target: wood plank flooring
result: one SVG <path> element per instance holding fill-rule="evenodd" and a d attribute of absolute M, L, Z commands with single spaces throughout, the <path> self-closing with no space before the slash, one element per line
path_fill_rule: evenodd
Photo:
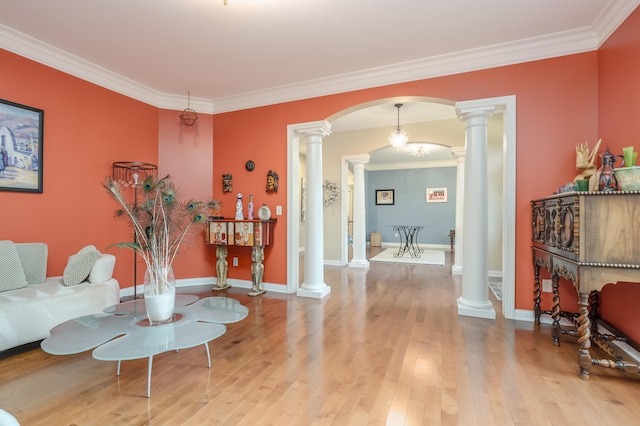
<path fill-rule="evenodd" d="M 229 289 L 226 294 L 250 308 L 250 315 L 242 322 L 229 325 L 226 334 L 210 344 L 212 368 L 208 369 L 203 346 L 154 357 L 151 398 L 146 398 L 147 360 L 123 361 L 121 376 L 115 376 L 116 364 L 92 359 L 90 352 L 67 356 L 50 356 L 37 347 L 16 354 L 4 353 L 0 359 L 0 407 L 15 416 L 22 425 L 484 425 L 640 425 L 640 377 L 595 367 L 590 381 L 582 381 L 578 376 L 576 341 L 563 335 L 560 348 L 551 345 L 550 326 L 505 320 L 490 291 L 499 318 L 491 320 L 457 316 L 456 300 L 460 295 L 460 277 L 450 275 L 451 257 L 447 255 L 447 266 L 405 265 L 373 262 L 368 271 L 326 266 L 325 282 L 332 287 L 330 295 L 320 301 L 270 292 L 255 298 L 248 297 L 246 289 Z M 209 288 L 195 287 L 179 289 L 203 297 L 214 295 Z"/>

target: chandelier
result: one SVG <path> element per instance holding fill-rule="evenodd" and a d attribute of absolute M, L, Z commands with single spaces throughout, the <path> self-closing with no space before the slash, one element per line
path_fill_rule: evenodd
<path fill-rule="evenodd" d="M 416 157 L 423 157 L 426 155 L 430 155 L 430 152 L 425 145 L 419 145 L 415 147 L 410 151 L 410 155 Z"/>
<path fill-rule="evenodd" d="M 398 111 L 398 120 L 397 125 L 390 134 L 388 138 L 390 144 L 397 149 L 398 149 L 406 144 L 408 140 L 408 136 L 406 132 L 400 125 L 400 117 L 399 113 L 400 109 L 404 104 L 399 103 L 394 105 Z"/>

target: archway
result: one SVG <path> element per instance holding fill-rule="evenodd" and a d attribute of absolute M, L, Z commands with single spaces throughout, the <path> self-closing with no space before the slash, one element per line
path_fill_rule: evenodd
<path fill-rule="evenodd" d="M 503 216 L 502 238 L 503 242 L 502 265 L 503 289 L 502 311 L 504 316 L 511 319 L 515 318 L 515 194 L 516 122 L 515 95 L 474 101 L 465 101 L 466 105 L 475 102 L 484 105 L 494 105 L 496 113 L 503 113 L 503 204 L 502 208 Z M 288 270 L 287 291 L 291 293 L 295 292 L 299 285 L 299 270 L 298 244 L 299 236 L 298 220 L 300 213 L 300 184 L 299 159 L 301 135 L 300 130 L 308 127 L 309 123 L 288 125 L 288 170 L 289 182 L 287 199 L 290 213 L 287 218 L 288 252 Z M 342 111 L 328 118 L 326 122 L 366 107 L 383 103 L 403 101 L 398 98 L 375 101 L 355 106 Z M 413 99 L 426 99 L 433 100 L 432 98 L 409 98 Z M 341 238 L 347 239 L 346 232 Z M 346 229 L 347 223 L 340 226 Z M 346 213 L 340 216 L 346 218 Z"/>

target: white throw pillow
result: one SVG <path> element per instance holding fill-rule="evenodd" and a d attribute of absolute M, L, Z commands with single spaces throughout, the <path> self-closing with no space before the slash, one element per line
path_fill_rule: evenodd
<path fill-rule="evenodd" d="M 6 291 L 25 287 L 28 285 L 27 280 L 16 249 L 13 242 L 8 240 L 2 240 L 0 243 L 0 291 Z"/>
<path fill-rule="evenodd" d="M 63 274 L 63 281 L 65 286 L 73 286 L 79 284 L 87 279 L 95 262 L 100 257 L 100 253 L 94 245 L 89 245 L 80 250 L 77 254 L 70 256 L 66 267 Z"/>
<path fill-rule="evenodd" d="M 110 254 L 101 254 L 99 258 L 94 263 L 88 278 L 89 282 L 94 283 L 100 283 L 108 281 L 112 277 L 115 264 L 116 260 L 115 256 Z"/>
<path fill-rule="evenodd" d="M 46 279 L 46 272 L 48 252 L 48 246 L 44 243 L 13 243 L 16 249 L 28 283 L 28 285 L 38 285 L 44 283 Z"/>

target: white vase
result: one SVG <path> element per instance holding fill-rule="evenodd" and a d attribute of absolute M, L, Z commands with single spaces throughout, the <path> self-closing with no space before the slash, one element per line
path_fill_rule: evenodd
<path fill-rule="evenodd" d="M 168 323 L 173 319 L 173 315 L 175 304 L 175 279 L 173 270 L 170 266 L 169 268 L 147 268 L 144 280 L 144 293 L 145 305 L 149 321 L 151 325 L 158 325 Z"/>

